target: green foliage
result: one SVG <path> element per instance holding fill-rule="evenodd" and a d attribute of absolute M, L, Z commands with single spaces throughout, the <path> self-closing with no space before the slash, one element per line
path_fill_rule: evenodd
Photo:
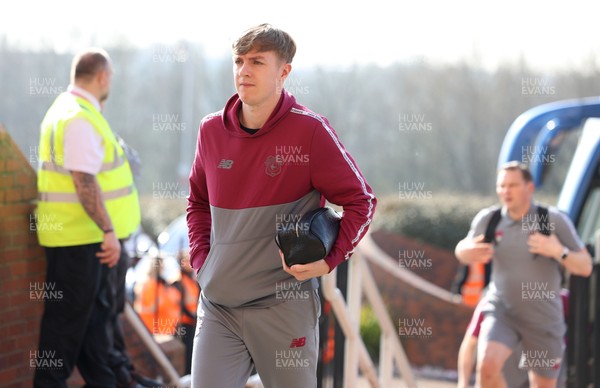
<path fill-rule="evenodd" d="M 377 208 L 375 220 L 372 229 L 377 230 L 379 229 L 412 238 L 435 246 L 453 251 L 458 241 L 465 237 L 469 229 L 471 221 L 478 211 L 497 202 L 496 198 L 470 195 L 442 193 L 433 192 L 430 198 L 400 199 L 393 197 L 385 197 L 380 200 Z"/>
<path fill-rule="evenodd" d="M 360 334 L 371 357 L 374 362 L 378 362 L 380 345 L 381 329 L 377 321 L 375 314 L 371 307 L 367 305 L 362 306 L 360 320 Z"/>

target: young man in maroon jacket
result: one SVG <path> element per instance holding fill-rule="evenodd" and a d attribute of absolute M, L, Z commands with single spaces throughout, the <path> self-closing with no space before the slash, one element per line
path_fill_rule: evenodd
<path fill-rule="evenodd" d="M 353 159 L 348 153 L 325 118 L 296 103 L 295 98 L 283 89 L 297 47 L 288 33 L 263 23 L 246 31 L 233 45 L 233 73 L 237 92 L 220 112 L 206 116 L 200 126 L 195 160 L 191 170 L 187 215 L 189 231 L 191 264 L 198 272 L 198 279 L 202 290 L 192 364 L 193 387 L 243 387 L 253 368 L 257 370 L 265 387 L 316 387 L 320 307 L 317 279 L 348 259 L 370 225 L 376 204 L 375 196 Z M 306 212 L 324 205 L 326 201 L 343 207 L 344 212 L 337 241 L 329 255 L 323 260 L 303 265 L 285 266 L 274 240 L 276 231 L 291 227 Z"/>

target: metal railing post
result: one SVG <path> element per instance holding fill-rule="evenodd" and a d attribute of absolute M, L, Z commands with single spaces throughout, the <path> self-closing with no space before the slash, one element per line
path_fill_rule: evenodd
<path fill-rule="evenodd" d="M 382 386 L 387 387 L 391 385 L 393 371 L 392 368 L 394 358 L 406 385 L 411 387 L 416 385 L 411 368 L 405 353 L 402 347 L 395 327 L 393 323 L 370 270 L 366 261 L 360 262 L 364 289 L 367 298 L 371 305 L 376 316 L 382 331 L 380 346 L 380 351 L 381 355 L 380 362 L 380 379 Z"/>
<path fill-rule="evenodd" d="M 362 301 L 362 278 L 360 268 L 360 264 L 361 258 L 359 254 L 355 254 L 349 262 L 348 273 L 347 294 L 348 300 L 347 300 L 350 322 L 352 326 L 352 331 L 360 333 L 360 320 Z M 345 363 L 344 374 L 345 376 L 344 381 L 344 387 L 356 387 L 358 383 L 359 350 L 359 344 L 357 339 L 346 337 L 346 344 Z"/>
<path fill-rule="evenodd" d="M 393 386 L 394 365 L 400 372 L 405 386 L 416 386 L 416 381 L 394 325 L 369 267 L 369 262 L 382 268 L 392 275 L 409 283 L 414 283 L 418 282 L 415 276 L 401 270 L 392 264 L 389 256 L 379 249 L 367 234 L 359 245 L 357 251 L 349 262 L 347 290 L 348 299 L 347 303 L 337 286 L 335 269 L 329 274 L 321 278 L 323 295 L 330 303 L 334 314 L 346 338 L 346 352 L 344 356 L 344 387 L 351 388 L 358 386 L 359 369 L 372 387 L 388 387 Z M 372 307 L 382 331 L 380 339 L 380 361 L 379 376 L 363 341 L 360 335 L 360 318 L 362 305 L 363 293 Z M 447 301 L 452 301 L 452 294 L 440 288 L 430 285 L 427 291 Z"/>
<path fill-rule="evenodd" d="M 352 320 L 345 301 L 340 290 L 336 286 L 336 278 L 335 269 L 331 273 L 322 277 L 322 291 L 325 298 L 330 302 L 332 309 L 345 336 L 358 345 L 358 350 L 359 366 L 367 380 L 368 380 L 372 387 L 378 387 L 377 373 L 364 344 L 360 336 L 359 330 L 351 323 Z M 343 385 L 354 388 L 345 381 Z"/>

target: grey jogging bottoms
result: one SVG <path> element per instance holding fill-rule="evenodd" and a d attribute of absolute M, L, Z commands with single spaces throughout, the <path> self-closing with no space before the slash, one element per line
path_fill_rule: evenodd
<path fill-rule="evenodd" d="M 273 304 L 265 307 L 244 307 L 230 308 L 212 303 L 202 295 L 198 308 L 198 320 L 194 343 L 192 362 L 192 388 L 243 388 L 255 366 L 265 388 L 308 388 L 317 386 L 316 372 L 317 368 L 319 343 L 318 321 L 321 309 L 318 290 L 303 291 L 279 293 Z"/>

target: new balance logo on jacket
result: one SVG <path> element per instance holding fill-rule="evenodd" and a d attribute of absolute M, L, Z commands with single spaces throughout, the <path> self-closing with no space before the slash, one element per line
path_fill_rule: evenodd
<path fill-rule="evenodd" d="M 231 169 L 234 162 L 233 160 L 223 159 L 222 158 L 217 167 L 217 168 L 224 169 Z"/>

